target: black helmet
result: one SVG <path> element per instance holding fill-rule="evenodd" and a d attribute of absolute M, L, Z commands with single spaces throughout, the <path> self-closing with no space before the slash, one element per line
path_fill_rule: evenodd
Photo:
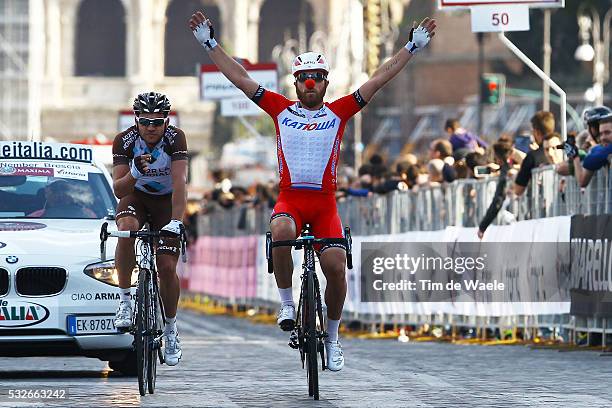
<path fill-rule="evenodd" d="M 583 112 L 583 118 L 584 122 L 588 125 L 593 125 L 598 123 L 603 117 L 612 113 L 611 109 L 605 106 L 600 106 L 587 109 Z"/>
<path fill-rule="evenodd" d="M 136 116 L 138 116 L 142 113 L 156 113 L 160 112 L 164 114 L 164 117 L 167 117 L 170 111 L 171 105 L 169 99 L 163 94 L 151 91 L 139 94 L 134 100 L 133 109 Z"/>

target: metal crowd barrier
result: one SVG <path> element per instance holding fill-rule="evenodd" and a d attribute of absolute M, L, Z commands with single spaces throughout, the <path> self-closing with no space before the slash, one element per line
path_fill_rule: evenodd
<path fill-rule="evenodd" d="M 449 226 L 477 227 L 484 216 L 494 196 L 498 177 L 483 179 L 466 179 L 443 185 L 420 188 L 416 191 L 395 191 L 387 194 L 364 197 L 348 196 L 338 201 L 338 210 L 343 223 L 350 226 L 354 235 L 370 235 L 391 234 L 412 231 L 426 231 L 443 229 Z M 612 177 L 610 169 L 603 169 L 595 173 L 589 185 L 583 189 L 579 187 L 574 177 L 560 176 L 554 170 L 553 166 L 546 166 L 533 170 L 530 184 L 523 197 L 513 197 L 507 209 L 519 220 L 578 214 L 595 214 L 612 213 Z M 198 218 L 198 235 L 213 236 L 239 236 L 266 233 L 271 209 L 265 206 L 254 207 L 244 205 L 229 209 L 213 206 L 212 211 Z M 512 189 L 512 180 L 508 180 L 508 188 Z"/>
<path fill-rule="evenodd" d="M 384 195 L 375 195 L 368 197 L 346 197 L 338 201 L 338 209 L 343 223 L 350 225 L 354 236 L 393 234 L 411 231 L 427 231 L 440 230 L 449 226 L 476 227 L 484 216 L 493 198 L 498 179 L 492 178 L 459 180 L 449 184 L 420 188 L 416 191 L 405 192 L 397 191 Z M 521 220 L 579 214 L 597 214 L 612 213 L 612 173 L 609 167 L 596 172 L 587 188 L 580 188 L 574 177 L 564 177 L 557 174 L 551 165 L 533 170 L 529 187 L 521 198 L 513 197 L 507 209 Z M 460 327 L 492 331 L 518 327 L 528 337 L 541 333 L 568 334 L 572 343 L 577 344 L 577 333 L 586 333 L 588 344 L 590 336 L 603 334 L 612 328 L 612 319 L 602 319 L 572 316 L 566 314 L 531 316 L 482 317 L 443 314 L 421 315 L 396 315 L 366 314 L 355 315 L 351 313 L 344 317 L 377 327 L 387 324 L 398 325 Z M 271 209 L 264 205 L 256 206 L 244 205 L 228 209 L 215 206 L 210 207 L 207 213 L 198 217 L 198 236 L 221 240 L 225 237 L 239 237 L 237 245 L 251 236 L 264 234 L 269 228 L 269 218 Z M 248 296 L 240 299 L 225 299 L 231 303 L 241 302 L 254 307 L 263 305 L 262 300 Z M 268 292 L 273 299 L 273 282 L 265 282 L 271 285 Z M 508 180 L 508 188 L 512 189 L 512 180 Z M 243 278 L 233 277 L 238 282 Z"/>

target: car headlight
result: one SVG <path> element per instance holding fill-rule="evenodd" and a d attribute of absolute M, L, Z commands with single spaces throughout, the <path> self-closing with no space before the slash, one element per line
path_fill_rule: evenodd
<path fill-rule="evenodd" d="M 118 272 L 115 266 L 114 260 L 110 260 L 108 261 L 102 262 L 89 265 L 85 267 L 84 272 L 87 275 L 97 280 L 105 283 L 110 285 L 118 287 L 119 283 L 118 278 Z M 131 285 L 132 287 L 136 286 L 137 281 L 138 277 L 138 268 L 135 267 L 132 272 L 131 281 Z"/>

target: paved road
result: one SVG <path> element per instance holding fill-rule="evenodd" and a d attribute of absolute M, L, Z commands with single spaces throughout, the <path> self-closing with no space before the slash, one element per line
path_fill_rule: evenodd
<path fill-rule="evenodd" d="M 352 339 L 343 341 L 347 363 L 345 369 L 338 373 L 325 372 L 320 375 L 321 401 L 308 399 L 305 372 L 299 368 L 299 354 L 287 346 L 286 335 L 271 326 L 256 325 L 244 320 L 220 316 L 203 316 L 185 311 L 179 315 L 179 328 L 182 334 L 184 354 L 180 365 L 174 368 L 162 367 L 159 372 L 156 394 L 140 398 L 135 378 L 116 375 L 100 360 L 80 358 L 0 358 L 0 387 L 69 386 L 70 401 L 50 402 L 49 406 L 69 405 L 86 407 L 126 406 L 275 407 L 603 407 L 612 407 L 612 358 L 604 358 L 593 352 L 560 352 L 549 350 L 534 350 L 518 346 L 465 346 L 436 343 L 400 343 L 390 340 L 364 340 Z M 18 406 L 7 399 L 0 401 L 0 406 Z M 23 403 L 19 406 L 34 406 L 34 403 Z"/>

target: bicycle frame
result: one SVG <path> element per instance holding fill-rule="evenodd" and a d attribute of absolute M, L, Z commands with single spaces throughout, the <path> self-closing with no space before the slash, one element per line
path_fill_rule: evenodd
<path fill-rule="evenodd" d="M 315 268 L 315 253 L 314 244 L 331 244 L 340 245 L 345 249 L 347 257 L 347 266 L 352 270 L 352 241 L 349 227 L 345 227 L 345 238 L 335 238 L 317 239 L 310 234 L 310 226 L 306 225 L 300 237 L 296 240 L 278 241 L 272 242 L 271 232 L 266 233 L 266 254 L 268 261 L 268 272 L 273 274 L 272 247 L 291 247 L 304 250 L 304 258 L 302 266 L 301 287 L 296 317 L 296 325 L 290 336 L 289 346 L 300 351 L 302 368 L 306 368 L 309 388 L 309 393 L 315 400 L 319 400 L 318 371 L 317 354 L 320 354 L 322 371 L 326 369 L 324 339 L 328 336 L 325 327 L 322 310 L 320 287 Z M 317 317 L 319 324 L 317 329 Z"/>
<path fill-rule="evenodd" d="M 103 223 L 100 235 L 101 243 L 101 258 L 105 260 L 105 243 L 108 237 L 129 238 L 134 238 L 138 240 L 136 244 L 137 251 L 136 262 L 138 269 L 138 282 L 136 294 L 136 305 L 132 318 L 132 325 L 130 332 L 134 337 L 134 345 L 136 349 L 138 369 L 139 393 L 144 396 L 147 388 L 149 393 L 154 393 L 156 378 L 156 358 L 163 364 L 164 360 L 161 350 L 162 343 L 163 325 L 166 321 L 165 312 L 159 288 L 156 260 L 156 243 L 161 234 L 157 231 L 150 231 L 146 229 L 138 231 L 108 231 L 108 223 Z M 186 263 L 186 253 L 185 249 L 186 243 L 184 231 L 181 232 L 181 244 L 182 260 Z"/>

